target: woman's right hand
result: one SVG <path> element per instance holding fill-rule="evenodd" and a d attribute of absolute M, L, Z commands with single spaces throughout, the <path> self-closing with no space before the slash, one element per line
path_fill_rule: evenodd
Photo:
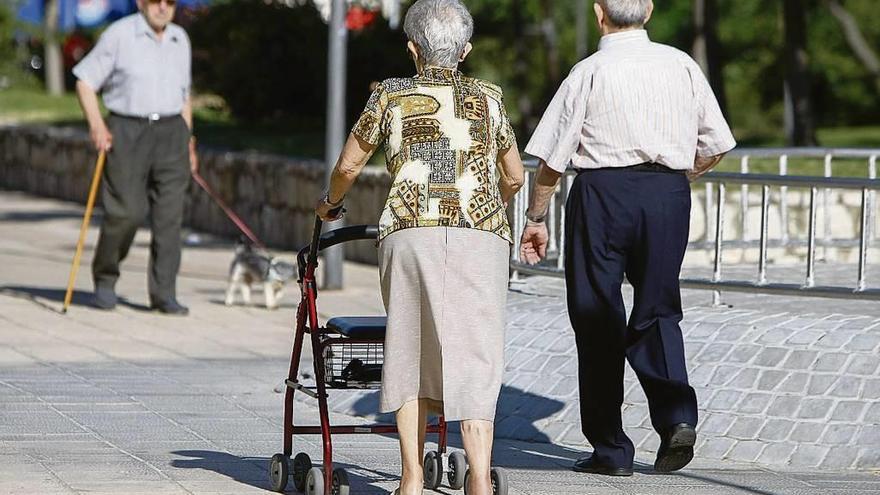
<path fill-rule="evenodd" d="M 316 215 L 324 221 L 327 222 L 338 220 L 342 218 L 345 211 L 341 204 L 335 205 L 328 203 L 326 194 L 319 199 L 319 200 L 315 208 Z"/>

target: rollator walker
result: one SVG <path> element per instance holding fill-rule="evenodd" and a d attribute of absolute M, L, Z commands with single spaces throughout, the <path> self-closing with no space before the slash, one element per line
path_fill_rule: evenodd
<path fill-rule="evenodd" d="M 275 454 L 271 459 L 269 469 L 272 490 L 284 492 L 291 475 L 296 490 L 311 495 L 349 495 L 350 486 L 346 470 L 333 464 L 332 436 L 336 434 L 396 434 L 398 429 L 394 424 L 330 425 L 327 389 L 376 389 L 380 387 L 386 324 L 385 316 L 344 316 L 331 318 L 323 328 L 318 322 L 317 301 L 318 292 L 315 276 L 320 251 L 345 242 L 378 239 L 378 227 L 363 225 L 344 227 L 321 234 L 322 221 L 317 217 L 311 243 L 300 250 L 297 257 L 301 300 L 296 313 L 296 327 L 288 375 L 285 381 L 283 453 Z M 426 452 L 423 463 L 425 488 L 437 490 L 446 476 L 447 487 L 457 490 L 465 486 L 468 473 L 466 456 L 461 452 L 447 453 L 447 425 L 442 415 L 437 422 L 427 426 L 427 433 L 438 434 L 438 450 Z M 298 391 L 318 401 L 320 425 L 298 425 L 294 419 L 294 396 Z M 294 435 L 322 435 L 323 457 L 321 464 L 315 465 L 307 453 L 299 452 L 294 457 Z M 298 380 L 303 344 L 307 334 L 310 338 L 313 355 L 315 386 L 305 386 Z M 503 470 L 492 468 L 493 493 L 503 495 L 507 494 L 507 477 Z"/>

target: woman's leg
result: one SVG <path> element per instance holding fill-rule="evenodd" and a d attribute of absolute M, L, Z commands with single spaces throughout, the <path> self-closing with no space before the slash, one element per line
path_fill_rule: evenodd
<path fill-rule="evenodd" d="M 407 402 L 396 413 L 402 464 L 402 475 L 400 487 L 400 495 L 421 495 L 424 483 L 422 464 L 428 411 L 429 407 L 427 399 L 420 399 Z"/>
<path fill-rule="evenodd" d="M 491 478 L 490 474 L 492 449 L 494 432 L 494 423 L 486 420 L 466 420 L 461 422 L 461 433 L 470 471 L 468 491 L 469 495 L 492 495 Z"/>

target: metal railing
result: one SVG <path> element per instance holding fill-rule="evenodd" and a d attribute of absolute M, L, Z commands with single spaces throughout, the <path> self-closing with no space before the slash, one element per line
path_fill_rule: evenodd
<path fill-rule="evenodd" d="M 880 187 L 880 180 L 876 179 L 878 149 L 777 148 L 773 149 L 740 149 L 732 151 L 725 160 L 740 159 L 740 173 L 712 172 L 699 180 L 705 184 L 705 234 L 702 240 L 690 241 L 689 250 L 712 250 L 712 278 L 681 278 L 681 287 L 714 290 L 717 304 L 720 290 L 880 300 L 880 289 L 868 288 L 866 283 L 868 247 L 876 236 L 876 192 Z M 529 266 L 519 259 L 519 236 L 522 230 L 533 176 L 537 169 L 537 161 L 529 161 L 526 165 L 526 175 L 523 190 L 514 200 L 512 207 L 515 244 L 511 259 L 512 279 L 516 280 L 520 274 L 546 275 L 559 277 L 563 276 L 565 240 L 564 234 L 565 212 L 563 206 L 576 174 L 570 170 L 564 174 L 556 194 L 552 197 L 547 219 L 549 235 L 548 259 L 536 266 Z M 817 285 L 814 272 L 818 247 L 858 247 L 858 271 L 855 286 Z M 831 232 L 832 215 L 829 203 L 832 191 L 861 191 L 858 237 L 853 239 L 835 239 Z M 767 275 L 768 253 L 769 248 L 806 248 L 806 275 L 803 284 L 770 282 Z M 723 276 L 724 248 L 754 248 L 758 250 L 757 274 L 755 280 L 726 280 Z M 789 234 L 789 188 L 809 189 L 808 222 L 806 240 Z M 725 239 L 725 223 L 726 199 L 729 186 L 740 188 L 739 214 L 741 222 L 741 239 Z M 834 159 L 865 160 L 867 167 L 867 178 L 833 177 Z M 818 159 L 823 160 L 822 176 L 788 176 L 789 159 Z M 759 235 L 752 240 L 748 234 L 754 229 L 748 220 L 750 187 L 761 187 Z M 750 160 L 754 159 L 774 159 L 778 164 L 778 175 L 750 173 Z M 780 236 L 770 239 L 770 223 L 771 188 L 777 189 Z M 820 204 L 824 215 L 823 230 L 819 236 L 817 218 Z"/>

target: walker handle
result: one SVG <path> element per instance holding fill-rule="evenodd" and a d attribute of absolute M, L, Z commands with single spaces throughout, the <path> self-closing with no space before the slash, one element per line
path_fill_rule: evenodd
<path fill-rule="evenodd" d="M 314 230 L 311 243 L 300 250 L 297 259 L 300 279 L 302 279 L 308 265 L 317 266 L 317 258 L 318 252 L 334 245 L 357 240 L 377 240 L 379 233 L 378 225 L 357 225 L 344 227 L 332 230 L 321 234 L 321 230 L 323 223 L 321 219 L 316 217 Z"/>

